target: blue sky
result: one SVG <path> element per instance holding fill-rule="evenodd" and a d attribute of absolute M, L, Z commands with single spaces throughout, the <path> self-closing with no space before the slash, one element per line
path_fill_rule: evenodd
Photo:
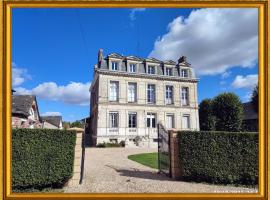
<path fill-rule="evenodd" d="M 125 55 L 136 55 L 142 57 L 155 57 L 162 60 L 169 59 L 177 60 L 181 55 L 186 55 L 193 66 L 197 75 L 200 79 L 198 86 L 198 94 L 199 102 L 205 98 L 211 98 L 222 92 L 235 92 L 243 102 L 248 101 L 248 97 L 257 81 L 258 68 L 257 63 L 258 53 L 257 42 L 258 38 L 257 31 L 257 9 L 159 9 L 155 8 L 139 9 L 124 8 L 118 9 L 105 8 L 101 9 L 94 8 L 70 9 L 17 8 L 12 10 L 12 51 L 13 73 L 13 86 L 18 94 L 33 94 L 37 95 L 39 107 L 41 114 L 54 114 L 61 113 L 65 120 L 72 121 L 89 116 L 89 95 L 88 90 L 93 78 L 93 67 L 97 60 L 97 51 L 103 47 L 105 55 L 115 52 Z"/>

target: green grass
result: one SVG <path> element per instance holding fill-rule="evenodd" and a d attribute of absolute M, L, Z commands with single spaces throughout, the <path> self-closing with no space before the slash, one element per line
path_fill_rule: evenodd
<path fill-rule="evenodd" d="M 153 168 L 158 169 L 158 153 L 145 153 L 141 154 L 129 155 L 128 158 L 129 159 L 133 161 L 137 162 L 143 165 Z"/>

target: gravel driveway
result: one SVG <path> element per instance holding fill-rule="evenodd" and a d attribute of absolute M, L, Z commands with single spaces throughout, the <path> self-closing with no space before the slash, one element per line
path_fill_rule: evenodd
<path fill-rule="evenodd" d="M 158 151 L 155 149 L 127 148 L 87 148 L 85 152 L 85 168 L 83 181 L 81 185 L 75 187 L 73 186 L 68 186 L 65 188 L 65 192 L 70 193 L 76 192 L 81 193 L 229 193 L 233 192 L 238 193 L 244 192 L 251 193 L 257 192 L 256 188 L 253 189 L 249 188 L 224 186 L 220 186 L 205 184 L 176 181 L 161 174 L 157 174 L 157 170 L 144 166 L 128 159 L 127 156 L 133 154 L 152 152 Z"/>

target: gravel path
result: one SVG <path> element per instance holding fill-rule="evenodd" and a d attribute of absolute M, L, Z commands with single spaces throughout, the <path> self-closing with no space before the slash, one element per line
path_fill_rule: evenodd
<path fill-rule="evenodd" d="M 161 174 L 157 174 L 157 170 L 144 166 L 128 159 L 127 156 L 134 154 L 151 152 L 155 152 L 157 149 L 125 148 L 87 148 L 85 156 L 85 168 L 83 181 L 81 185 L 75 187 L 69 186 L 65 187 L 65 192 L 70 193 L 78 192 L 79 193 L 244 193 L 242 192 L 251 193 L 257 192 L 256 188 L 231 187 L 229 186 L 220 186 L 205 184 L 176 181 Z"/>

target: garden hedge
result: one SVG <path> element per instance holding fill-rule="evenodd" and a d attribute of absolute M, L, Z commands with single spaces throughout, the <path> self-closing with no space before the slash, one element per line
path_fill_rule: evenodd
<path fill-rule="evenodd" d="M 258 184 L 258 133 L 238 132 L 224 132 L 190 131 L 181 131 L 178 135 L 180 164 L 182 168 L 182 179 L 186 180 L 202 182 L 202 181 L 214 183 L 230 184 L 253 185 Z"/>
<path fill-rule="evenodd" d="M 54 185 L 60 185 L 65 183 L 72 176 L 76 139 L 76 135 L 75 131 L 51 129 L 12 129 L 12 187 L 14 191 L 17 191 L 33 189 L 40 189 L 53 186 Z"/>

